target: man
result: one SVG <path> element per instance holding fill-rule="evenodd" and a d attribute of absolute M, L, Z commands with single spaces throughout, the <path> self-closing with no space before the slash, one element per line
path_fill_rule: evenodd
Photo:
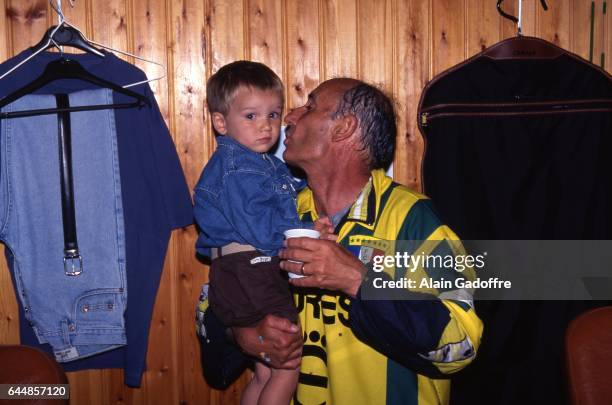
<path fill-rule="evenodd" d="M 298 196 L 298 210 L 303 219 L 315 219 L 326 214 L 333 221 L 338 241 L 299 238 L 288 240 L 280 256 L 283 270 L 307 276 L 290 281 L 295 287 L 301 328 L 284 319 L 268 316 L 253 327 L 231 329 L 234 339 L 245 353 L 265 359 L 274 367 L 291 368 L 301 363 L 300 380 L 296 394 L 296 403 L 313 404 L 448 404 L 450 383 L 445 377 L 473 361 L 480 340 L 482 325 L 472 307 L 469 291 L 447 289 L 436 297 L 431 291 L 402 291 L 400 299 L 366 299 L 374 278 L 397 279 L 401 274 L 394 270 L 377 273 L 372 271 L 372 256 L 383 252 L 391 254 L 397 240 L 419 241 L 421 247 L 429 244 L 429 251 L 457 253 L 450 242 L 458 240 L 455 234 L 437 218 L 428 199 L 392 181 L 382 171 L 393 159 L 396 132 L 395 117 L 390 100 L 378 89 L 356 80 L 343 78 L 326 81 L 313 91 L 305 105 L 290 112 L 285 119 L 287 123 L 284 160 L 306 172 L 309 187 Z M 305 342 L 301 352 L 300 338 Z"/>

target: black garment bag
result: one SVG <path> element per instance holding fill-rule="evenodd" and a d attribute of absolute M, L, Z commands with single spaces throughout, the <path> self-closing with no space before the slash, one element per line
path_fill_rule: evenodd
<path fill-rule="evenodd" d="M 612 117 L 612 79 L 609 74 L 576 55 L 543 40 L 531 37 L 516 37 L 501 42 L 435 77 L 423 91 L 418 110 L 419 127 L 425 139 L 425 151 L 422 169 L 424 192 L 431 197 L 442 218 L 465 240 L 573 240 L 612 239 Z M 480 349 L 475 362 L 455 377 L 451 394 L 452 404 L 568 404 L 563 361 L 563 339 L 567 323 L 580 312 L 604 303 L 592 301 L 477 301 L 476 309 L 485 326 Z"/>

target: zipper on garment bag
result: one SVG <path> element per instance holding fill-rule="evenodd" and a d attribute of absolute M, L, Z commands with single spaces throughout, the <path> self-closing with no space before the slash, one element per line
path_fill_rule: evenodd
<path fill-rule="evenodd" d="M 432 120 L 451 117 L 517 117 L 526 116 L 575 113 L 592 112 L 604 112 L 608 111 L 612 112 L 612 100 L 602 99 L 596 99 L 592 100 L 570 100 L 545 102 L 519 103 L 452 103 L 436 105 L 423 109 L 420 118 L 420 123 L 422 127 L 426 127 Z"/>

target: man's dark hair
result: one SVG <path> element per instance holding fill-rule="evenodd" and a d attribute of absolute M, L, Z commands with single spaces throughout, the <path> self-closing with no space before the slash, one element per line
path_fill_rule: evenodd
<path fill-rule="evenodd" d="M 337 118 L 350 113 L 356 117 L 362 132 L 362 142 L 370 157 L 370 169 L 388 168 L 393 159 L 396 142 L 396 136 L 397 130 L 395 113 L 391 99 L 380 90 L 375 87 L 365 83 L 360 83 L 346 91 L 340 101 L 337 109 L 332 117 Z"/>
<path fill-rule="evenodd" d="M 283 98 L 283 85 L 279 77 L 268 67 L 261 63 L 249 61 L 237 61 L 223 66 L 214 74 L 208 79 L 206 92 L 208 109 L 210 113 L 217 112 L 226 115 L 229 111 L 229 107 L 238 88 L 242 86 L 252 87 L 262 90 L 271 90 L 279 92 L 282 100 Z"/>

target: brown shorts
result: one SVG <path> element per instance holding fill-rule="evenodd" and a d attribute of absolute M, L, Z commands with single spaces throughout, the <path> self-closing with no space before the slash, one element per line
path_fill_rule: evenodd
<path fill-rule="evenodd" d="M 297 323 L 297 312 L 289 288 L 286 273 L 280 270 L 278 257 L 268 257 L 257 251 L 251 251 L 231 254 L 212 260 L 209 278 L 210 282 L 209 297 L 211 308 L 215 314 L 225 326 L 252 326 L 269 314 L 276 315 Z"/>

